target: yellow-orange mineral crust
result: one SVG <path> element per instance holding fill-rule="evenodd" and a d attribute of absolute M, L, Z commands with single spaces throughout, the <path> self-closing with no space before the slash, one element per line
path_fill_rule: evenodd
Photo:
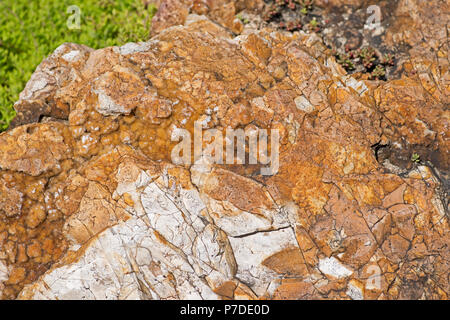
<path fill-rule="evenodd" d="M 316 36 L 241 25 L 234 17 L 240 9 L 258 10 L 260 1 L 163 1 L 154 22 L 153 36 L 149 41 L 96 50 L 73 44 L 64 44 L 40 64 L 15 106 L 19 114 L 10 130 L 0 135 L 0 296 L 4 299 L 427 299 L 447 299 L 449 294 L 450 239 L 446 174 L 449 165 L 448 110 L 449 76 L 447 43 L 440 42 L 436 60 L 419 51 L 402 67 L 418 70 L 415 75 L 385 82 L 360 80 L 347 75 Z M 260 166 L 215 164 L 178 165 L 171 163 L 171 150 L 179 142 L 170 140 L 176 127 L 194 132 L 194 121 L 202 121 L 204 129 L 278 129 L 280 133 L 280 166 L 276 175 L 264 176 L 258 174 Z M 412 151 L 420 152 L 421 164 L 411 163 Z M 408 34 L 387 30 L 393 40 Z M 430 7 L 443 5 L 438 0 L 428 1 Z M 332 1 L 353 5 L 362 1 Z M 427 28 L 415 21 L 415 28 Z"/>

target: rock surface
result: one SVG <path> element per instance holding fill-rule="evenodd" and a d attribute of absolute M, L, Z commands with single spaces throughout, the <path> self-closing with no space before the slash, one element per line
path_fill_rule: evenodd
<path fill-rule="evenodd" d="M 399 80 L 370 81 L 347 75 L 328 52 L 319 37 L 301 32 L 292 33 L 235 24 L 234 15 L 251 3 L 250 10 L 259 6 L 252 1 L 169 1 L 163 1 L 155 21 L 154 35 L 149 41 L 96 50 L 73 44 L 63 44 L 37 68 L 15 106 L 18 112 L 14 128 L 0 135 L 0 293 L 3 298 L 38 299 L 447 299 L 449 294 L 450 233 L 448 222 L 449 77 L 447 44 L 440 35 L 429 33 L 439 51 L 433 57 L 420 48 L 419 40 L 410 40 L 414 49 Z M 260 176 L 258 165 L 213 165 L 200 161 L 190 165 L 174 165 L 169 159 L 175 143 L 170 138 L 177 127 L 193 132 L 195 120 L 202 120 L 206 128 L 279 128 L 281 135 L 279 172 L 271 176 Z M 417 28 L 432 27 L 417 14 L 410 17 Z M 418 165 L 410 162 L 412 152 L 419 152 L 422 160 Z M 163 16 L 172 5 L 178 10 L 168 17 Z M 434 11 L 442 2 L 426 1 Z M 400 31 L 387 31 L 395 40 Z M 358 6 L 359 1 L 345 1 Z"/>

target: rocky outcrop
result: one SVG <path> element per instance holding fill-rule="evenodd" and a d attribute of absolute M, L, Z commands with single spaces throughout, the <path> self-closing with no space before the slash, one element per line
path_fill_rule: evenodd
<path fill-rule="evenodd" d="M 175 15 L 164 20 L 162 8 L 155 25 L 177 18 L 174 26 L 161 28 L 149 41 L 96 50 L 72 44 L 63 44 L 38 67 L 17 103 L 18 126 L 0 135 L 0 292 L 3 298 L 45 299 L 447 299 L 450 291 L 449 277 L 450 241 L 446 174 L 448 169 L 448 62 L 443 59 L 418 60 L 413 57 L 408 62 L 416 72 L 391 81 L 368 81 L 346 73 L 315 34 L 280 32 L 269 27 L 257 29 L 249 22 L 237 36 L 226 23 L 218 23 L 208 8 L 207 12 L 185 10 L 182 21 Z M 182 128 L 192 133 L 195 121 L 202 121 L 204 129 L 278 129 L 280 133 L 279 171 L 271 175 L 260 175 L 261 165 L 211 164 L 202 158 L 188 166 L 171 162 L 174 132 Z M 420 161 L 410 162 L 413 152 L 419 153 Z M 426 85 L 426 73 L 434 83 Z M 167 0 L 160 7 L 173 5 Z M 236 7 L 241 2 L 227 2 Z"/>
<path fill-rule="evenodd" d="M 243 23 L 236 16 L 237 13 L 246 9 L 250 12 L 261 11 L 264 5 L 263 0 L 240 0 L 236 1 L 232 0 L 166 0 L 161 3 L 158 11 L 152 21 L 152 29 L 151 33 L 155 35 L 167 28 L 172 26 L 184 24 L 189 13 L 202 15 L 206 15 L 216 23 L 227 29 L 227 31 L 237 34 L 241 33 L 243 29 Z"/>

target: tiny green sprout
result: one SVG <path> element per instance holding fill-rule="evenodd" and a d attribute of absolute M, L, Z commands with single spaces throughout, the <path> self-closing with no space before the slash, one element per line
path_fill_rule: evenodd
<path fill-rule="evenodd" d="M 307 15 L 308 11 L 307 7 L 302 7 L 300 11 L 301 14 L 306 15 Z"/>
<path fill-rule="evenodd" d="M 249 20 L 248 19 L 243 17 L 242 14 L 238 14 L 236 17 L 244 24 L 248 24 L 249 22 Z"/>
<path fill-rule="evenodd" d="M 416 153 L 413 153 L 411 157 L 411 161 L 414 163 L 419 163 L 420 161 L 420 155 Z"/>
<path fill-rule="evenodd" d="M 318 22 L 315 17 L 309 22 L 311 26 L 312 27 L 314 28 L 318 26 Z"/>

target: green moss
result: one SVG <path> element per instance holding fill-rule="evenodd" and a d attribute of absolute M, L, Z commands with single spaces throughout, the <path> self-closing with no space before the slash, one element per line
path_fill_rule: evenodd
<path fill-rule="evenodd" d="M 128 42 L 145 41 L 149 35 L 151 19 L 156 11 L 152 5 L 145 9 L 142 0 L 77 0 L 1 0 L 0 5 L 0 131 L 6 129 L 14 115 L 12 106 L 38 64 L 61 44 L 67 42 L 84 44 L 95 49 L 110 46 L 124 44 Z M 69 29 L 67 23 L 74 12 L 67 9 L 73 4 L 79 7 L 81 12 L 79 29 Z"/>

